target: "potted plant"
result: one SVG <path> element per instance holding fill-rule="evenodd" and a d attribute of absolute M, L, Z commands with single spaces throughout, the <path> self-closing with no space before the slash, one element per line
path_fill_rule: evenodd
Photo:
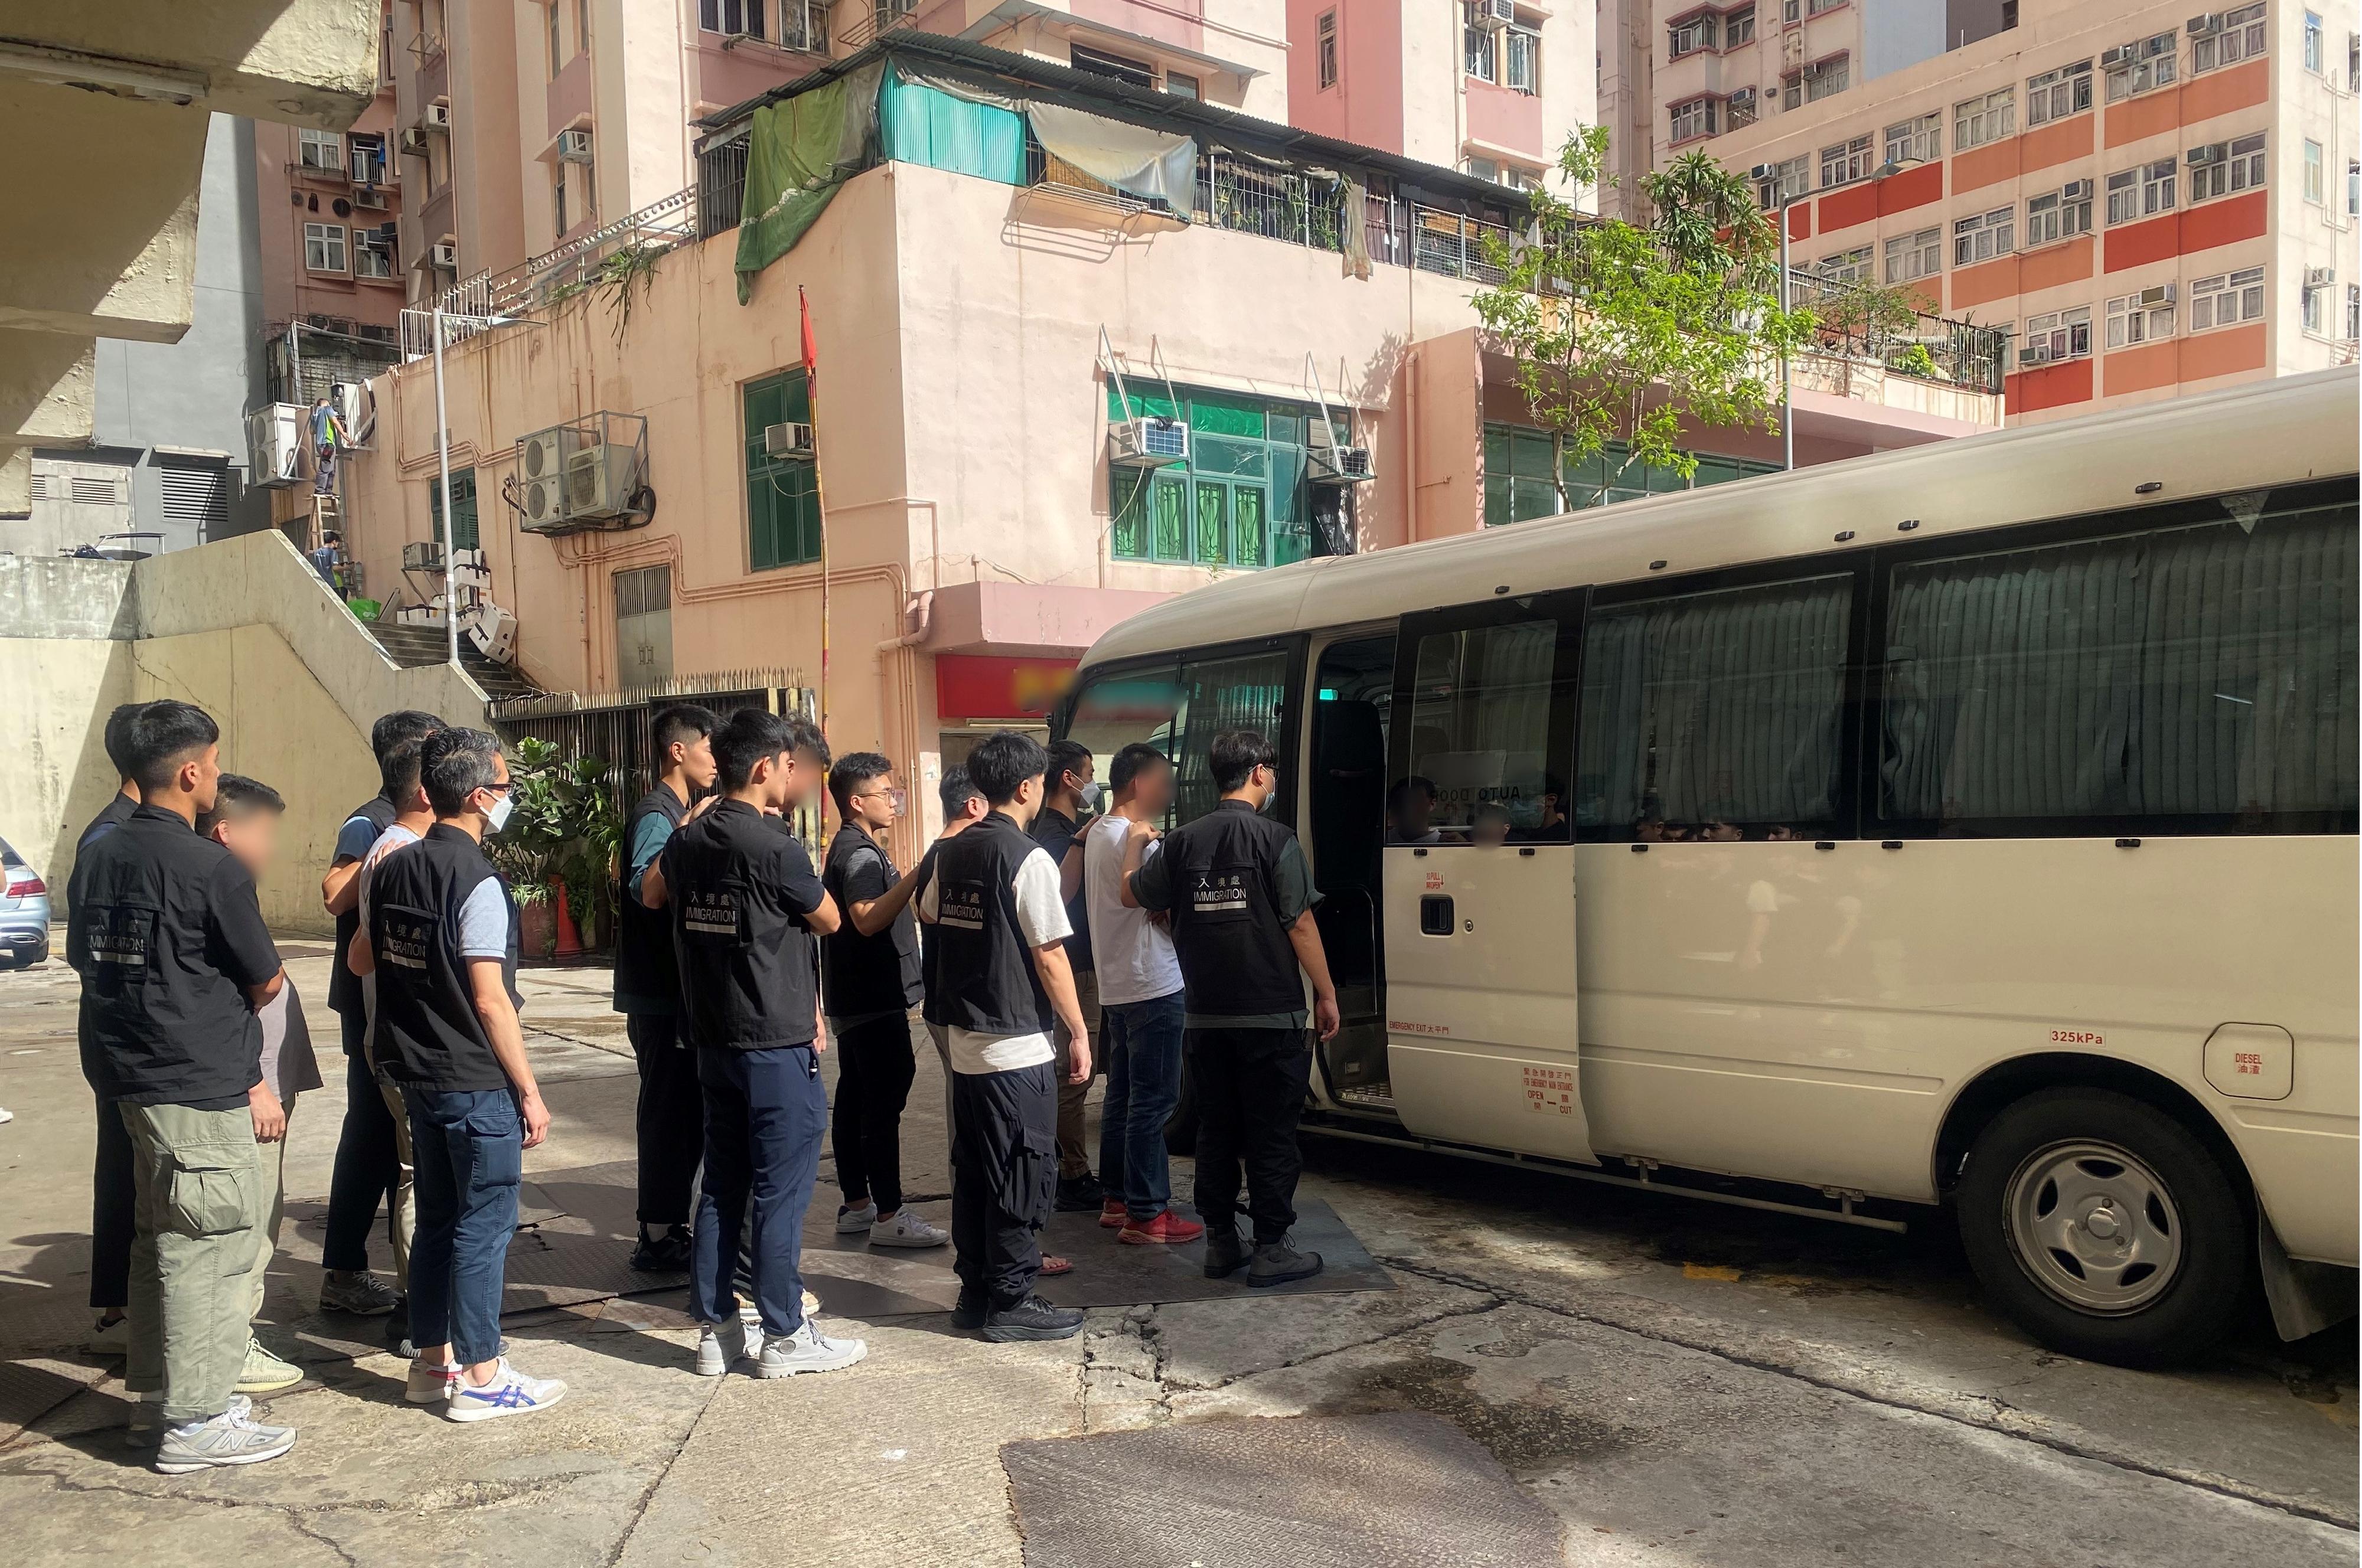
<path fill-rule="evenodd" d="M 568 956 L 592 946 L 611 929 L 621 827 L 602 758 L 580 757 L 567 762 L 555 744 L 529 737 L 519 742 L 512 758 L 513 808 L 510 822 L 488 849 L 517 894 L 522 922 L 549 932 L 545 942 L 524 941 L 526 953 Z"/>

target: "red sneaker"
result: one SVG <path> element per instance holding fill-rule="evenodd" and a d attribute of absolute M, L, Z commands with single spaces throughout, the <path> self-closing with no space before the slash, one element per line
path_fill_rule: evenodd
<path fill-rule="evenodd" d="M 1206 1228 L 1200 1223 L 1186 1220 L 1169 1209 L 1161 1212 L 1151 1220 L 1129 1222 L 1119 1233 L 1117 1240 L 1124 1243 L 1175 1245 L 1195 1242 L 1203 1236 Z"/>
<path fill-rule="evenodd" d="M 1109 1198 L 1104 1201 L 1098 1221 L 1102 1228 L 1115 1229 L 1121 1228 L 1129 1223 L 1129 1216 L 1126 1205 L 1121 1198 Z"/>

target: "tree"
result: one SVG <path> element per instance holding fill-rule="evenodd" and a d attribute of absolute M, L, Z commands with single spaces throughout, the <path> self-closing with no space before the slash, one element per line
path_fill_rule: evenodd
<path fill-rule="evenodd" d="M 1616 475 L 1636 463 L 1691 476 L 1697 464 L 1678 442 L 1681 422 L 1768 430 L 1776 429 L 1777 358 L 1808 338 L 1814 316 L 1780 305 L 1778 233 L 1744 181 L 1694 149 L 1642 179 L 1654 215 L 1646 227 L 1586 214 L 1544 187 L 1529 192 L 1529 228 L 1513 242 L 1487 237 L 1487 259 L 1504 274 L 1500 285 L 1478 291 L 1473 302 L 1487 331 L 1517 361 L 1517 381 L 1533 418 L 1553 433 L 1562 500 L 1565 471 L 1620 439 L 1628 447 Z M 1615 182 L 1606 171 L 1607 131 L 1578 127 L 1561 151 L 1557 171 L 1570 190 Z"/>

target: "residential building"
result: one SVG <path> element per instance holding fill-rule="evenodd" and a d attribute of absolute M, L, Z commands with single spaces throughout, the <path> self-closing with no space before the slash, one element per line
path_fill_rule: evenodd
<path fill-rule="evenodd" d="M 1594 28 L 1591 8 L 1394 0 L 1287 0 L 1287 119 L 1307 129 L 1518 186 L 1530 185 L 1553 166 L 1571 129 L 1594 120 Z"/>
<path fill-rule="evenodd" d="M 1757 178 L 1766 205 L 1786 201 L 1796 264 L 1816 275 L 1910 286 L 1944 315 L 2011 329 L 2014 341 L 2007 404 L 2013 424 L 2352 361 L 2362 320 L 2362 164 L 2355 160 L 2362 53 L 2351 14 L 2300 0 L 2265 0 L 2195 16 L 2158 5 L 2115 9 L 2050 0 L 2017 0 L 1946 50 L 1879 43 L 1889 0 L 1855 0 L 1816 13 L 1811 0 L 1783 1 L 1780 18 L 1760 5 L 1683 10 L 1630 44 L 1645 48 L 1649 145 L 1658 164 L 1694 146 Z M 1626 149 L 1639 145 L 1634 115 L 1618 112 Z"/>
<path fill-rule="evenodd" d="M 0 57 L 0 132 L 12 165 L 8 222 L 0 237 L 0 518 L 29 515 L 33 449 L 84 447 L 95 437 L 99 339 L 174 345 L 191 332 L 196 304 L 200 182 L 211 164 L 215 114 L 341 130 L 368 103 L 375 78 L 377 0 L 226 0 L 201 6 L 109 6 L 80 0 L 23 0 L 12 6 Z M 93 199 L 93 179 L 104 178 L 104 199 Z"/>
<path fill-rule="evenodd" d="M 490 598 L 518 618 L 518 664 L 542 688 L 598 693 L 714 671 L 778 668 L 824 687 L 831 741 L 904 758 L 917 783 L 997 724 L 1039 724 L 1074 659 L 1115 620 L 1212 579 L 1339 549 L 1390 547 L 1693 481 L 1630 468 L 1617 452 L 1562 485 L 1506 359 L 1482 342 L 1469 296 L 1490 280 L 1483 239 L 1511 233 L 1523 199 L 1494 182 L 1039 59 L 911 28 L 894 29 L 798 87 L 706 120 L 678 227 L 625 231 L 634 293 L 528 265 L 475 300 L 513 324 L 476 326 L 444 355 L 455 546 L 484 552 Z M 348 542 L 392 612 L 417 617 L 438 587 L 403 563 L 433 559 L 440 528 L 435 366 L 415 359 L 376 382 L 381 437 L 348 470 Z M 1798 359 L 1797 461 L 1820 462 L 1998 426 L 1993 342 L 1983 364 L 1918 378 L 1835 351 Z M 747 192 L 750 138 L 813 114 L 825 144 L 844 101 L 875 122 L 875 152 L 825 195 Z M 1777 466 L 1777 436 L 1698 429 L 1699 484 Z M 819 395 L 803 373 L 799 301 L 809 298 Z M 1121 148 L 1120 188 L 1083 171 Z M 800 237 L 767 264 L 775 214 Z"/>

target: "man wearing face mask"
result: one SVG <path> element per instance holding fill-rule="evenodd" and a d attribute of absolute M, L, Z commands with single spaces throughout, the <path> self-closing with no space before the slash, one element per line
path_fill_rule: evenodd
<path fill-rule="evenodd" d="M 1082 886 L 1083 851 L 1077 823 L 1098 811 L 1099 794 L 1092 752 L 1078 742 L 1065 739 L 1050 742 L 1042 804 L 1031 827 L 1031 835 L 1060 869 L 1061 891 L 1073 933 L 1064 943 L 1085 1028 L 1098 1039 L 1102 1021 Z M 1055 1066 L 1059 1085 L 1056 1133 L 1059 1171 L 1054 1207 L 1061 1211 L 1095 1210 L 1102 1206 L 1100 1185 L 1090 1165 L 1085 1134 L 1085 1106 L 1091 1086 L 1089 1077 L 1076 1082 L 1068 1071 L 1072 1040 L 1063 1021 L 1054 1028 Z M 1097 1053 L 1092 1053 L 1095 1071 L 1105 1071 Z"/>
<path fill-rule="evenodd" d="M 1123 906 L 1168 911 L 1184 987 L 1186 1051 L 1199 1105 L 1195 1201 L 1206 1227 L 1206 1275 L 1222 1278 L 1250 1261 L 1235 1223 L 1242 1167 L 1254 1235 L 1248 1284 L 1266 1287 L 1313 1275 L 1323 1266 L 1319 1253 L 1297 1252 L 1290 1242 L 1294 1191 L 1302 1165 L 1296 1135 L 1310 1075 L 1304 980 L 1312 990 L 1311 1021 L 1325 1042 L 1340 1023 L 1336 997 L 1311 907 L 1319 899 L 1294 832 L 1266 814 L 1277 789 L 1276 748 L 1257 731 L 1233 729 L 1212 738 L 1209 767 L 1221 796 L 1214 810 L 1165 835 L 1155 859 L 1144 855 L 1157 830 L 1144 818 L 1128 828 L 1119 897 Z"/>

